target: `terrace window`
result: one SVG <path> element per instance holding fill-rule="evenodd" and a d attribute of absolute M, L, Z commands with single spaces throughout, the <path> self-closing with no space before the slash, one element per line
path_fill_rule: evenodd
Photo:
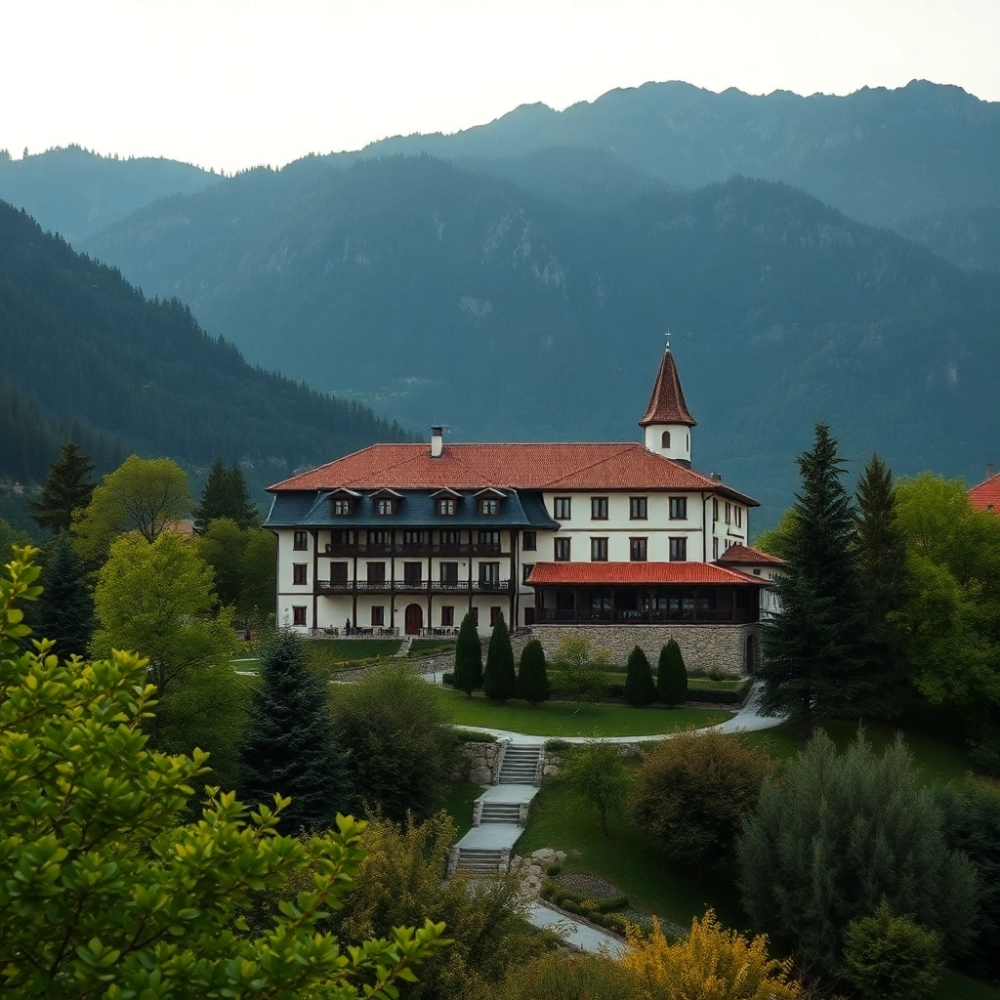
<path fill-rule="evenodd" d="M 591 539 L 591 561 L 608 561 L 608 539 L 605 537 L 595 537 Z"/>
<path fill-rule="evenodd" d="M 384 626 L 385 620 L 385 611 L 384 606 L 372 606 L 371 609 L 370 623 L 372 627 L 380 627 Z"/>
<path fill-rule="evenodd" d="M 454 606 L 441 606 L 441 627 L 454 627 Z"/>
<path fill-rule="evenodd" d="M 367 582 L 370 584 L 384 584 L 386 580 L 385 566 L 385 562 L 369 562 L 367 565 Z"/>
<path fill-rule="evenodd" d="M 643 562 L 647 560 L 647 543 L 648 541 L 646 537 L 634 537 L 630 539 L 630 560 Z"/>

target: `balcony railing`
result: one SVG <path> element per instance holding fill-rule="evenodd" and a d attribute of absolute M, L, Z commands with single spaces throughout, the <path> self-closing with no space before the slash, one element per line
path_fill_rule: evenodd
<path fill-rule="evenodd" d="M 360 543 L 326 543 L 322 554 L 326 556 L 372 557 L 383 556 L 482 556 L 503 554 L 501 543 L 460 543 L 454 544 L 402 543 L 392 544 L 386 543 L 374 544 Z"/>
<path fill-rule="evenodd" d="M 603 610 L 582 609 L 578 611 L 551 609 L 541 609 L 536 615 L 536 620 L 540 623 L 605 623 L 645 624 L 666 622 L 677 623 L 696 623 L 705 624 L 735 621 L 732 610 L 655 609 L 651 612 L 627 609 Z"/>
<path fill-rule="evenodd" d="M 353 581 L 335 581 L 319 579 L 316 584 L 316 589 L 320 592 L 349 592 L 353 591 L 384 592 L 392 590 L 403 592 L 420 592 L 428 590 L 436 592 L 503 591 L 510 590 L 511 581 L 507 579 L 493 581 L 485 580 L 422 580 L 370 581 L 365 580 Z"/>

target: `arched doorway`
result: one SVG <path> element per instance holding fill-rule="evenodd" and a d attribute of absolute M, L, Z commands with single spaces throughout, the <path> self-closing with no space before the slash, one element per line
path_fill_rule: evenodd
<path fill-rule="evenodd" d="M 423 616 L 422 607 L 418 604 L 414 603 L 407 606 L 405 610 L 405 633 L 408 635 L 419 635 L 423 624 Z"/>
<path fill-rule="evenodd" d="M 748 634 L 746 639 L 744 671 L 746 675 L 751 675 L 755 673 L 757 664 L 756 661 L 756 646 L 754 634 Z"/>

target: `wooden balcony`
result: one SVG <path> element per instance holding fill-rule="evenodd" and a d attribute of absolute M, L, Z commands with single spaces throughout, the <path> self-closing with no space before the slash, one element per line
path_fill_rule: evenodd
<path fill-rule="evenodd" d="M 316 591 L 320 593 L 385 592 L 420 593 L 429 591 L 434 593 L 477 592 L 494 592 L 509 591 L 511 587 L 511 579 L 487 581 L 477 579 L 456 581 L 430 580 L 362 581 L 335 581 L 319 579 L 316 583 Z"/>
<path fill-rule="evenodd" d="M 735 620 L 744 623 L 750 620 L 742 615 L 735 616 L 733 610 L 685 609 L 655 609 L 647 611 L 625 609 L 607 610 L 594 610 L 582 609 L 578 611 L 545 608 L 536 611 L 535 623 L 542 624 L 658 624 L 669 623 L 704 624 L 731 623 Z"/>
<path fill-rule="evenodd" d="M 337 557 L 439 557 L 462 556 L 496 556 L 505 554 L 500 543 L 419 544 L 370 544 L 361 541 L 360 543 L 340 544 L 326 543 L 321 555 Z"/>

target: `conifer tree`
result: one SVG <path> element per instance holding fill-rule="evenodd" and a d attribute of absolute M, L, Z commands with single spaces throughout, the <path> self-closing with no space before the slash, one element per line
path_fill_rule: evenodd
<path fill-rule="evenodd" d="M 230 515 L 243 531 L 260 525 L 260 513 L 257 507 L 253 502 L 248 489 L 244 475 L 239 465 L 234 463 L 228 471 Z"/>
<path fill-rule="evenodd" d="M 903 637 L 892 617 L 905 606 L 909 593 L 909 577 L 905 537 L 897 519 L 895 488 L 891 471 L 876 452 L 872 456 L 859 479 L 856 492 L 858 510 L 856 548 L 857 566 L 867 614 L 867 654 L 870 674 L 878 709 L 887 714 L 896 714 L 905 684 Z"/>
<path fill-rule="evenodd" d="M 473 621 L 471 614 L 467 613 L 462 620 L 456 646 L 456 658 L 453 685 L 459 690 L 466 692 L 470 698 L 474 690 L 482 686 L 483 678 L 482 651 L 477 627 Z"/>
<path fill-rule="evenodd" d="M 239 753 L 239 784 L 241 796 L 250 804 L 271 804 L 275 792 L 292 799 L 281 817 L 281 828 L 288 832 L 325 830 L 333 826 L 337 813 L 349 814 L 354 799 L 347 755 L 337 740 L 325 682 L 308 668 L 300 639 L 289 631 L 280 631 L 260 661 L 261 685 L 254 691 L 247 728 Z"/>
<path fill-rule="evenodd" d="M 627 703 L 636 707 L 643 707 L 655 701 L 656 691 L 649 662 L 643 650 L 637 644 L 628 657 L 626 678 L 624 688 L 624 698 Z"/>
<path fill-rule="evenodd" d="M 85 567 L 76 552 L 68 533 L 62 531 L 47 547 L 44 568 L 39 581 L 44 590 L 30 614 L 33 631 L 56 642 L 56 653 L 64 659 L 74 654 L 85 656 L 96 624 L 93 601 L 86 580 Z"/>
<path fill-rule="evenodd" d="M 487 651 L 487 656 L 483 679 L 484 692 L 489 699 L 503 702 L 517 695 L 517 683 L 513 653 L 509 634 L 502 611 L 498 616 L 494 625 Z"/>
<path fill-rule="evenodd" d="M 802 736 L 810 735 L 817 720 L 845 715 L 855 717 L 872 707 L 864 651 L 865 616 L 853 548 L 855 524 L 852 502 L 841 482 L 844 471 L 837 444 L 826 425 L 816 425 L 814 448 L 798 457 L 802 481 L 787 542 L 786 566 L 776 586 L 782 609 L 761 627 L 766 654 L 761 667 L 763 710 L 792 718 Z"/>
<path fill-rule="evenodd" d="M 259 524 L 259 513 L 252 501 L 241 469 L 236 464 L 227 468 L 221 459 L 217 458 L 212 465 L 198 504 L 194 511 L 195 529 L 201 535 L 211 522 L 220 518 L 227 518 L 235 522 L 242 531 Z"/>
<path fill-rule="evenodd" d="M 657 675 L 657 692 L 658 700 L 671 707 L 684 703 L 687 699 L 688 681 L 686 668 L 680 648 L 675 639 L 671 638 L 661 649 L 658 662 Z"/>
<path fill-rule="evenodd" d="M 533 639 L 526 644 L 520 656 L 517 689 L 518 697 L 532 704 L 537 704 L 546 700 L 551 696 L 547 676 L 546 662 L 544 650 L 539 640 Z"/>
<path fill-rule="evenodd" d="M 61 458 L 50 466 L 40 501 L 29 503 L 31 518 L 42 528 L 48 528 L 57 534 L 68 531 L 71 525 L 73 510 L 88 506 L 95 486 L 91 476 L 94 470 L 94 464 L 90 456 L 81 454 L 73 441 L 65 441 L 61 447 Z"/>

